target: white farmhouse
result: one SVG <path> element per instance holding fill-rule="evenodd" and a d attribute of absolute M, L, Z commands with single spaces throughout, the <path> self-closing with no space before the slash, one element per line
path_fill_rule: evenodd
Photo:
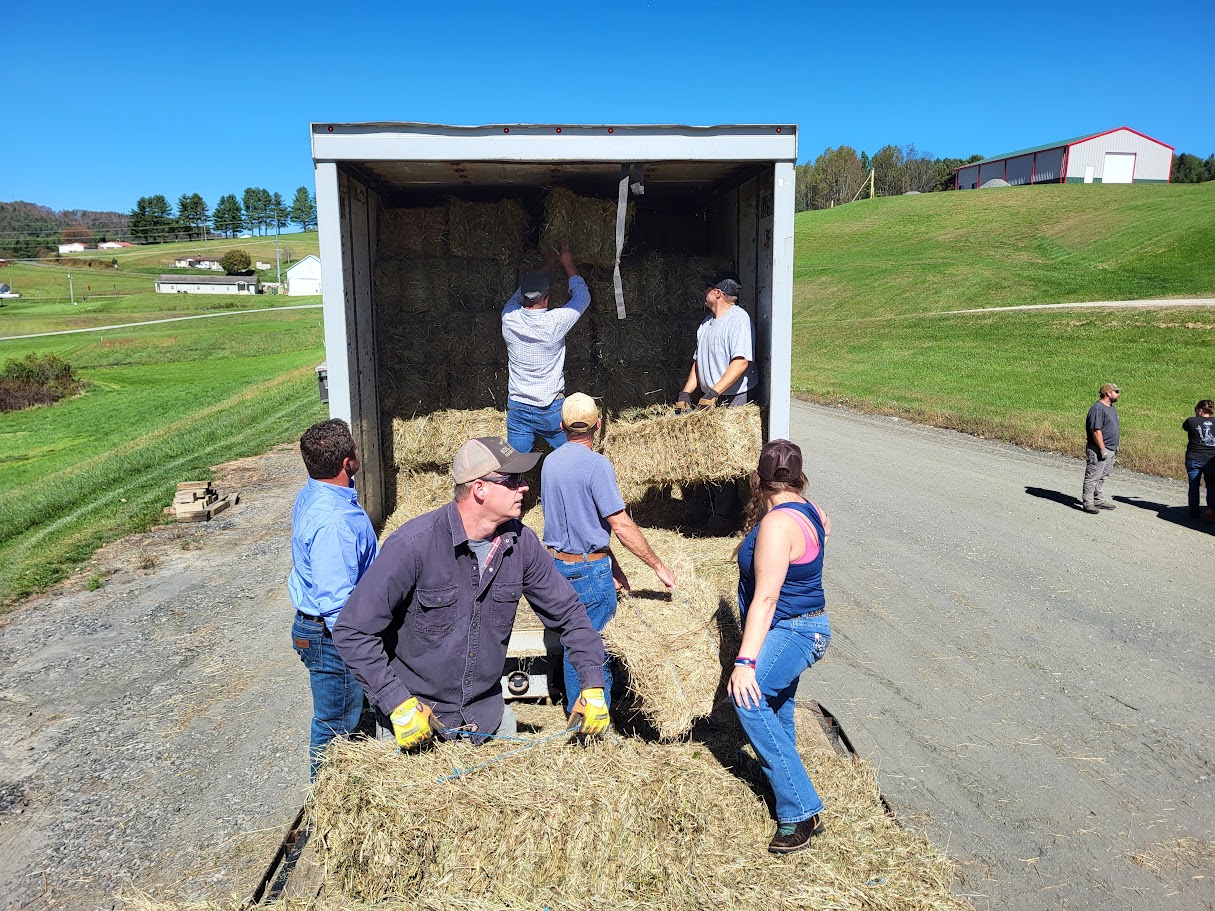
<path fill-rule="evenodd" d="M 1166 183 L 1170 181 L 1174 147 L 1124 126 L 1113 129 L 993 157 L 955 169 L 955 189 L 971 189 L 982 187 L 990 180 L 999 179 L 1012 186 L 1051 183 Z"/>
<path fill-rule="evenodd" d="M 155 291 L 161 293 L 228 294 L 258 294 L 259 284 L 257 277 L 252 275 L 197 276 L 175 275 L 159 275 L 155 283 Z"/>
<path fill-rule="evenodd" d="M 309 254 L 288 268 L 286 272 L 287 294 L 291 296 L 297 296 L 318 295 L 322 294 L 321 275 L 321 262 L 317 256 Z"/>
<path fill-rule="evenodd" d="M 72 243 L 58 245 L 59 254 L 84 252 L 88 249 L 83 243 L 76 242 Z"/>

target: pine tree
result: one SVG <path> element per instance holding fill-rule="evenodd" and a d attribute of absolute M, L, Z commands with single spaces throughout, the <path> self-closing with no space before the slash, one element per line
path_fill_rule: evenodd
<path fill-rule="evenodd" d="M 301 230 L 307 231 L 317 223 L 316 201 L 305 186 L 300 186 L 296 191 L 290 211 L 291 220 L 301 226 Z"/>

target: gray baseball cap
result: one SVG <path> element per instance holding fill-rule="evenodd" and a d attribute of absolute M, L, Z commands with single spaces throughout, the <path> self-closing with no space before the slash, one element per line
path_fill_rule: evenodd
<path fill-rule="evenodd" d="M 520 291 L 524 298 L 534 303 L 548 294 L 551 284 L 549 277 L 544 271 L 522 273 L 520 277 Z"/>
<path fill-rule="evenodd" d="M 499 437 L 482 437 L 472 439 L 461 446 L 453 459 L 452 476 L 455 483 L 463 484 L 496 472 L 503 474 L 525 473 L 535 467 L 540 458 L 540 453 L 520 453 Z"/>

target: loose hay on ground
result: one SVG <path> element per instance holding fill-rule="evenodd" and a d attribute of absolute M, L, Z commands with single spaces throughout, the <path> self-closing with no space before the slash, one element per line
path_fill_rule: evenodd
<path fill-rule="evenodd" d="M 632 415 L 622 415 L 610 423 L 600 448 L 614 466 L 623 496 L 630 502 L 643 496 L 648 489 L 672 484 L 723 481 L 749 475 L 756 467 L 761 446 L 761 424 L 759 406 L 749 405 L 737 408 L 723 408 L 677 416 L 664 408 L 655 408 Z"/>

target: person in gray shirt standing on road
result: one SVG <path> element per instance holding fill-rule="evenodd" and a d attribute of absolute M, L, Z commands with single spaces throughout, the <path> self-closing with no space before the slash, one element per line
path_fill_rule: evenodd
<path fill-rule="evenodd" d="M 1120 396 L 1120 388 L 1111 382 L 1100 386 L 1098 400 L 1090 407 L 1086 421 L 1086 466 L 1082 491 L 1081 508 L 1085 513 L 1095 514 L 1102 510 L 1114 510 L 1116 506 L 1103 497 L 1103 484 L 1111 473 L 1120 440 L 1119 418 L 1115 405 Z"/>

